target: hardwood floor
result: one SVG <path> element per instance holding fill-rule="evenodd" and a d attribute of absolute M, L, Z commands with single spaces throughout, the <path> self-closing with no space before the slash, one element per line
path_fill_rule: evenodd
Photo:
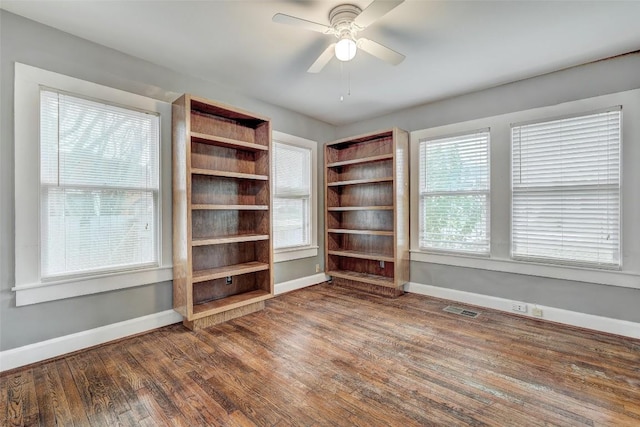
<path fill-rule="evenodd" d="M 0 421 L 3 425 L 90 425 L 95 426 L 128 425 L 335 426 L 493 425 L 498 426 L 577 425 L 640 426 L 640 342 L 482 309 L 479 317 L 473 319 L 441 311 L 449 302 L 412 294 L 392 300 L 323 284 L 277 297 L 267 302 L 267 309 L 196 333 L 177 324 L 32 367 L 6 373 L 0 377 Z"/>

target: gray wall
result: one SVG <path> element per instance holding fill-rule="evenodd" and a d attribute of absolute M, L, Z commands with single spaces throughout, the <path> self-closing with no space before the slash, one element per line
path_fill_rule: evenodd
<path fill-rule="evenodd" d="M 171 308 L 171 281 L 128 289 L 15 308 L 15 294 L 10 290 L 14 285 L 14 156 L 13 119 L 14 62 L 19 62 L 112 87 L 148 96 L 166 92 L 191 93 L 233 105 L 271 117 L 275 130 L 323 143 L 335 139 L 335 127 L 322 122 L 251 98 L 223 86 L 190 77 L 73 36 L 4 11 L 0 10 L 0 277 L 0 351 L 166 310 Z M 315 264 L 324 265 L 322 249 L 317 257 L 275 264 L 276 283 L 315 274 Z M 323 197 L 319 195 L 319 226 L 323 227 Z M 322 233 L 319 233 L 319 246 L 323 247 Z"/>
<path fill-rule="evenodd" d="M 535 108 L 633 89 L 640 88 L 640 52 L 568 69 L 492 88 L 402 110 L 376 118 L 338 127 L 336 131 L 337 139 L 393 126 L 412 131 Z"/>
<path fill-rule="evenodd" d="M 640 52 L 585 65 L 469 94 L 400 111 L 374 119 L 339 127 L 336 134 L 339 138 L 394 126 L 412 131 L 551 105 L 627 90 L 640 88 Z M 481 294 L 636 322 L 640 322 L 640 311 L 636 308 L 640 300 L 640 289 L 626 288 L 492 271 L 412 261 L 410 276 L 413 282 Z M 628 197 L 639 197 L 631 191 L 637 188 L 637 183 L 626 182 Z M 626 143 L 636 144 L 640 141 L 626 141 Z M 640 165 L 640 158 L 632 162 Z M 626 236 L 637 240 L 640 236 Z"/>

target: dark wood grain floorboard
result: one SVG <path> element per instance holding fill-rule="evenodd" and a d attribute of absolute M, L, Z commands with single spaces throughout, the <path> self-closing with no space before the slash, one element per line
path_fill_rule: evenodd
<path fill-rule="evenodd" d="M 128 425 L 125 420 L 130 420 L 135 423 L 138 423 L 150 416 L 144 405 L 140 401 L 136 392 L 143 386 L 141 377 L 126 361 L 126 357 L 133 357 L 128 354 L 129 342 L 119 342 L 104 347 L 103 351 L 99 355 L 111 377 L 115 387 L 121 391 L 123 398 L 126 403 L 126 409 L 118 417 L 123 420 L 123 424 Z"/>
<path fill-rule="evenodd" d="M 60 379 L 60 389 L 56 390 L 58 394 L 64 395 L 67 401 L 72 420 L 72 425 L 83 426 L 90 425 L 86 409 L 84 405 L 75 381 L 67 363 L 70 358 L 66 358 L 47 363 L 42 367 L 47 366 L 55 369 Z M 38 389 L 36 393 L 41 394 L 47 393 L 50 391 Z"/>
<path fill-rule="evenodd" d="M 39 369 L 34 370 L 34 377 L 36 390 L 43 390 L 44 392 L 37 393 L 39 413 L 39 425 L 53 425 L 69 426 L 74 424 L 66 393 L 60 391 L 64 390 L 61 379 L 55 364 L 43 366 Z"/>
<path fill-rule="evenodd" d="M 89 351 L 71 356 L 67 361 L 88 419 L 92 425 L 118 425 L 118 413 L 127 411 L 129 407 L 123 407 L 123 403 L 120 398 L 122 391 L 116 387 L 111 378 L 111 374 L 105 367 L 97 352 Z"/>
<path fill-rule="evenodd" d="M 2 384 L 4 390 L 2 394 L 6 399 L 5 412 L 5 421 L 8 426 L 20 426 L 24 425 L 23 407 L 28 404 L 28 397 L 23 395 L 23 383 L 29 371 L 25 371 L 23 372 L 18 372 L 4 378 Z"/>
<path fill-rule="evenodd" d="M 502 426 L 640 426 L 640 341 L 482 309 L 479 318 L 471 319 L 441 311 L 451 302 L 412 294 L 390 299 L 325 284 L 282 295 L 267 302 L 265 310 L 193 333 L 177 324 L 62 358 L 0 375 L 0 425 L 155 426 L 161 425 L 208 426 Z"/>

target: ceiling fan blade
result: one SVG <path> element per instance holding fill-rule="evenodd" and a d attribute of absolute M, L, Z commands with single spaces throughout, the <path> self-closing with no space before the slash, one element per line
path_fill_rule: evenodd
<path fill-rule="evenodd" d="M 310 67 L 307 71 L 309 73 L 317 73 L 321 71 L 330 61 L 334 57 L 335 53 L 335 47 L 336 43 L 331 43 Z"/>
<path fill-rule="evenodd" d="M 362 28 L 366 28 L 367 27 L 380 18 L 405 1 L 403 0 L 375 0 L 367 6 L 354 20 L 355 24 Z"/>
<path fill-rule="evenodd" d="M 272 21 L 278 23 L 294 26 L 305 29 L 322 33 L 326 33 L 330 31 L 330 27 L 325 25 L 310 21 L 288 15 L 280 13 L 276 13 L 272 18 Z"/>
<path fill-rule="evenodd" d="M 405 58 L 405 56 L 391 49 L 371 40 L 364 38 L 360 38 L 357 43 L 357 46 L 364 51 L 376 57 L 393 65 L 397 65 L 401 63 Z"/>

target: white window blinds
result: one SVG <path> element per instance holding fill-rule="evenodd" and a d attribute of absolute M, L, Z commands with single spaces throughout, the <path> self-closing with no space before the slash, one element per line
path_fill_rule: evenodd
<path fill-rule="evenodd" d="M 419 150 L 419 191 L 420 195 L 419 214 L 419 245 L 421 249 L 489 254 L 489 131 L 485 129 L 467 134 L 435 139 L 425 139 L 420 141 Z"/>
<path fill-rule="evenodd" d="M 558 120 L 512 126 L 512 257 L 519 259 L 603 267 L 616 267 L 620 265 L 620 186 L 621 108 L 616 108 L 609 111 Z"/>
<path fill-rule="evenodd" d="M 159 119 L 157 115 L 93 101 L 42 88 L 40 113 L 41 253 L 41 274 L 43 278 L 103 271 L 111 271 L 155 265 L 158 259 L 157 238 L 159 172 L 158 167 Z"/>
<path fill-rule="evenodd" d="M 274 142 L 274 174 L 275 179 L 273 204 L 274 240 L 274 248 L 279 249 L 306 246 L 310 244 L 310 223 L 311 172 L 312 168 L 311 161 L 311 150 L 280 143 Z"/>

